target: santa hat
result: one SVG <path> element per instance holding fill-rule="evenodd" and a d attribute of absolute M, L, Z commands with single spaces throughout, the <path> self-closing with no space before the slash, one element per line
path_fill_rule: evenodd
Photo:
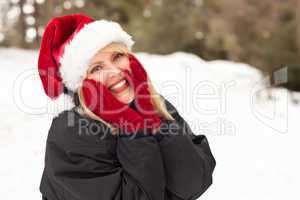
<path fill-rule="evenodd" d="M 122 43 L 131 51 L 132 46 L 134 43 L 131 36 L 125 32 L 117 22 L 105 20 L 95 20 L 87 16 L 80 14 L 70 14 L 52 19 L 47 25 L 43 34 L 38 60 L 38 69 L 45 93 L 50 97 L 54 107 L 54 115 L 56 116 L 63 111 L 74 107 L 73 98 L 69 95 L 65 91 L 76 92 L 77 87 L 78 88 L 87 69 L 89 61 L 99 50 L 112 42 L 118 42 Z"/>

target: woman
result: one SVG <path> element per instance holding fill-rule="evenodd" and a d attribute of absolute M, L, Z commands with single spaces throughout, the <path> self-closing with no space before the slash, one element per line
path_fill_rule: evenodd
<path fill-rule="evenodd" d="M 120 26 L 114 22 L 102 20 L 96 21 L 86 16 L 79 14 L 73 14 L 53 19 L 46 27 L 43 37 L 39 55 L 39 72 L 45 92 L 56 104 L 61 104 L 59 113 L 53 119 L 47 138 L 45 158 L 45 165 L 39 189 L 44 200 L 174 200 L 197 199 L 212 183 L 212 174 L 216 164 L 205 135 L 194 135 L 189 126 L 171 103 L 155 91 L 144 68 L 130 50 L 133 43 L 130 36 L 122 30 Z"/>

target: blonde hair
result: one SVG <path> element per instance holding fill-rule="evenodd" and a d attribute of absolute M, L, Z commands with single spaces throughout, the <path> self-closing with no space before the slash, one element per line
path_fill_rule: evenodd
<path fill-rule="evenodd" d="M 159 116 L 165 119 L 171 120 L 175 120 L 172 115 L 168 112 L 166 105 L 164 101 L 158 92 L 156 91 L 151 82 L 150 77 L 148 77 L 147 83 L 148 83 L 150 95 L 150 101 L 153 105 L 157 112 Z M 93 119 L 101 122 L 105 124 L 111 129 L 112 133 L 117 133 L 118 129 L 110 124 L 94 113 L 86 106 L 82 92 L 82 87 L 79 87 L 77 90 L 79 103 L 81 108 L 80 113 L 89 117 Z M 116 47 L 122 50 L 126 53 L 132 53 L 121 43 L 113 42 L 106 46 L 108 46 L 113 44 L 117 44 Z"/>

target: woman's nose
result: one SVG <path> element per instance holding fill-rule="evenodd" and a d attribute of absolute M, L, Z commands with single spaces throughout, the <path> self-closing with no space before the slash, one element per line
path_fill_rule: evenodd
<path fill-rule="evenodd" d="M 121 70 L 118 66 L 112 65 L 110 65 L 107 70 L 108 77 L 109 76 L 114 76 L 120 74 Z"/>
<path fill-rule="evenodd" d="M 120 77 L 122 73 L 121 74 L 122 70 L 118 67 L 113 65 L 114 66 L 109 66 L 111 67 L 107 68 L 106 83 L 110 81 L 108 80 L 114 79 L 112 78 Z"/>

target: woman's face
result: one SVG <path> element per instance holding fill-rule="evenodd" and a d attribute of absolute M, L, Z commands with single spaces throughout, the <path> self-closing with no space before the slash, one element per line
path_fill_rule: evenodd
<path fill-rule="evenodd" d="M 129 59 L 126 53 L 128 51 L 124 45 L 113 43 L 103 48 L 90 60 L 90 64 L 87 71 L 87 79 L 93 79 L 99 81 L 109 89 L 116 98 L 122 102 L 127 103 L 134 99 L 134 90 L 132 86 L 128 84 L 128 82 L 121 71 L 126 69 L 131 73 Z"/>

